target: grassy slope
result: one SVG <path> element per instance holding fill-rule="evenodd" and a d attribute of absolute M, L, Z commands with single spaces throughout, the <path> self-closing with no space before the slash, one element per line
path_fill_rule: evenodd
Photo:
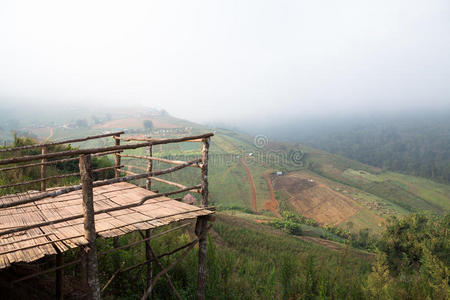
<path fill-rule="evenodd" d="M 309 147 L 271 141 L 263 148 L 256 148 L 252 137 L 240 132 L 217 128 L 210 147 L 210 201 L 216 205 L 228 207 L 237 206 L 244 208 L 251 208 L 251 189 L 247 178 L 247 174 L 240 161 L 242 157 L 250 169 L 256 188 L 257 209 L 261 211 L 266 201 L 270 199 L 269 191 L 263 175 L 268 170 L 272 172 L 280 170 L 313 177 L 332 189 L 337 193 L 343 193 L 353 201 L 359 211 L 345 222 L 340 223 L 345 227 L 351 225 L 354 229 L 367 228 L 379 229 L 383 219 L 390 214 L 403 214 L 413 211 L 425 209 L 440 213 L 450 208 L 450 187 L 425 179 L 381 170 L 358 162 Z M 185 143 L 176 145 L 166 145 L 154 148 L 154 156 L 185 155 L 184 160 L 192 159 L 198 155 L 200 147 L 195 143 Z M 98 134 L 103 131 L 98 129 L 59 129 L 54 130 L 53 139 L 70 138 L 77 136 Z M 198 179 L 196 170 L 186 170 L 173 175 L 165 175 L 166 178 L 185 184 L 196 184 Z M 202 133 L 211 130 L 201 126 L 165 115 L 160 121 L 181 126 L 192 127 L 192 134 Z M 282 191 L 276 191 L 279 205 L 289 210 L 294 210 L 289 203 L 290 195 Z M 112 144 L 112 140 L 106 139 L 82 143 L 81 147 L 94 147 Z M 293 163 L 290 157 L 291 151 L 302 149 L 305 154 L 300 164 Z M 155 189 L 168 190 L 167 186 L 155 183 Z M 144 154 L 144 149 L 138 149 L 129 153 Z M 144 162 L 129 161 L 126 163 L 137 163 L 144 167 Z M 383 208 L 373 207 L 380 202 Z M 160 164 L 156 168 L 162 168 L 168 165 Z M 248 153 L 255 153 L 251 158 Z"/>

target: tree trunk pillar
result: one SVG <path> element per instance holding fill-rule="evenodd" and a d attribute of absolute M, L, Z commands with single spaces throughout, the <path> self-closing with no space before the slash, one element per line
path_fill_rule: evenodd
<path fill-rule="evenodd" d="M 207 243 L 206 236 L 207 235 L 203 234 L 207 229 L 207 216 L 203 216 L 197 218 L 195 233 L 199 238 L 198 265 L 197 297 L 197 299 L 201 300 L 205 300 L 207 268 L 206 267 Z M 209 138 L 205 138 L 203 141 L 202 154 L 201 177 L 201 207 L 208 207 L 208 165 L 209 143 Z"/>
<path fill-rule="evenodd" d="M 64 274 L 63 272 L 63 268 L 60 268 L 56 270 L 56 281 L 55 279 L 56 285 L 56 299 L 58 300 L 62 300 L 63 298 L 63 290 L 64 282 L 63 278 Z M 63 265 L 63 255 L 59 250 L 56 255 L 56 266 L 59 267 Z"/>
<path fill-rule="evenodd" d="M 148 161 L 147 168 L 147 173 L 151 173 L 152 171 L 153 162 L 150 158 Z M 147 190 L 151 190 L 151 180 L 152 179 L 148 178 L 146 180 L 146 188 Z M 147 156 L 152 157 L 152 147 L 151 144 L 148 148 L 149 155 Z"/>
<path fill-rule="evenodd" d="M 46 177 L 46 167 L 45 162 L 46 164 L 46 160 L 44 157 L 41 161 L 42 165 L 41 166 L 41 179 L 47 178 Z M 41 182 L 41 186 L 40 190 L 42 191 L 46 191 L 46 180 L 42 180 Z M 42 146 L 41 153 L 44 154 L 42 155 L 47 154 L 47 148 L 46 146 Z"/>
<path fill-rule="evenodd" d="M 145 242 L 145 251 L 147 263 L 147 272 L 146 277 L 147 281 L 146 290 L 148 290 L 152 284 L 152 280 L 153 272 L 152 263 L 150 260 L 153 258 L 152 255 L 150 247 L 150 239 Z M 145 238 L 150 238 L 150 229 L 147 229 L 145 232 Z M 151 298 L 151 294 L 150 293 L 149 298 Z"/>
<path fill-rule="evenodd" d="M 115 178 L 119 178 L 120 176 L 120 168 L 121 160 L 120 153 L 115 153 Z M 119 238 L 117 237 L 113 237 L 113 247 L 115 248 L 119 247 Z M 120 146 L 120 139 L 118 139 L 120 136 L 120 134 L 116 135 L 113 136 L 118 138 L 115 139 L 115 146 Z M 120 266 L 119 265 L 119 263 L 117 260 L 116 262 L 116 267 Z"/>
<path fill-rule="evenodd" d="M 121 162 L 120 153 L 116 153 L 115 156 L 115 178 L 121 177 L 120 176 L 120 166 Z M 120 136 L 120 134 L 116 135 L 113 136 L 118 138 L 115 139 L 115 146 L 120 146 L 120 139 L 118 139 Z"/>
<path fill-rule="evenodd" d="M 82 186 L 84 220 L 84 236 L 88 243 L 84 250 L 86 251 L 87 261 L 87 275 L 88 299 L 92 299 L 95 300 L 100 299 L 100 291 L 98 273 L 98 262 L 97 257 L 96 236 L 93 197 L 93 179 L 91 163 L 91 156 L 89 155 L 81 155 L 79 164 Z"/>

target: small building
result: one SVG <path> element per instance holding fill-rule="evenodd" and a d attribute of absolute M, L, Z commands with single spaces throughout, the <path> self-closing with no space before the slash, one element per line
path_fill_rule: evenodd
<path fill-rule="evenodd" d="M 282 171 L 278 171 L 277 170 L 276 175 L 280 176 L 284 174 L 283 173 Z"/>

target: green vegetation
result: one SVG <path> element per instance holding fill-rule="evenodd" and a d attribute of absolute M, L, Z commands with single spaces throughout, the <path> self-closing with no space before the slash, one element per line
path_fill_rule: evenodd
<path fill-rule="evenodd" d="M 144 128 L 148 131 L 152 131 L 153 127 L 153 122 L 150 120 L 144 120 L 143 123 Z"/>
<path fill-rule="evenodd" d="M 306 146 L 272 142 L 264 148 L 257 148 L 249 135 L 218 128 L 211 144 L 209 172 L 210 203 L 218 208 L 217 219 L 208 239 L 208 299 L 449 299 L 449 235 L 450 186 L 432 180 L 391 172 Z M 304 216 L 292 205 L 291 196 L 283 187 L 274 190 L 278 206 L 275 212 L 264 207 L 270 199 L 270 191 L 264 177 L 265 172 L 283 171 L 283 176 L 292 174 L 314 179 L 315 182 L 343 195 L 359 211 L 338 224 L 322 224 Z M 145 286 L 145 271 L 143 267 L 119 274 L 106 292 L 105 299 L 132 299 L 140 297 Z M 169 273 L 183 298 L 194 299 L 196 284 L 197 255 L 194 251 Z M 102 256 L 99 264 L 102 284 L 106 282 L 122 262 L 126 268 L 144 261 L 144 245 L 135 248 L 123 249 L 112 255 Z M 199 157 L 199 146 L 196 142 L 154 147 L 154 156 L 184 160 L 190 160 Z M 157 253 L 163 253 L 183 245 L 194 237 L 192 229 L 176 233 L 152 240 L 152 245 Z M 161 177 L 186 185 L 198 184 L 201 178 L 197 168 L 187 168 L 173 174 L 168 174 Z M 39 167 L 0 176 L 0 185 L 39 178 Z M 47 175 L 77 173 L 78 161 L 65 164 L 56 164 L 48 168 Z M 252 211 L 251 192 L 246 172 L 241 163 L 242 158 L 248 166 L 255 184 L 258 212 Z M 154 299 L 169 299 L 167 281 L 162 277 L 154 291 Z M 138 240 L 139 234 L 128 234 L 119 239 L 121 245 Z M 83 143 L 80 147 L 104 146 L 112 144 L 112 140 Z M 35 139 L 15 137 L 14 146 L 36 143 Z M 99 240 L 99 251 L 112 249 L 112 240 Z M 94 160 L 97 168 L 111 165 L 111 161 L 106 157 Z M 290 154 L 298 150 L 303 152 L 300 164 L 289 159 Z M 163 192 L 175 188 L 153 181 L 153 188 Z M 122 163 L 145 167 L 146 161 L 123 159 Z M 50 181 L 49 186 L 68 184 L 78 179 L 70 177 L 62 182 Z M 179 253 L 171 257 L 163 257 L 163 266 L 178 258 Z M 158 170 L 172 166 L 155 161 L 154 169 Z M 79 267 L 74 267 L 65 274 L 72 274 L 77 281 Z M 76 256 L 77 250 L 65 254 L 67 262 Z M 39 149 L 23 151 L 23 155 L 40 153 Z M 126 153 L 143 155 L 145 150 L 137 149 Z M 51 151 L 61 151 L 74 148 L 70 146 L 51 149 Z M 201 127 L 193 129 L 192 134 L 208 131 Z M 82 129 L 85 134 L 100 133 L 92 129 Z M 164 121 L 175 123 L 170 116 L 164 116 Z M 61 128 L 54 133 L 67 137 Z M 101 175 L 105 177 L 112 176 L 112 171 Z M 15 187 L 7 192 L 23 191 Z M 329 247 L 327 240 L 338 247 Z M 154 274 L 160 270 L 154 265 Z M 155 233 L 168 228 L 159 228 Z"/>
<path fill-rule="evenodd" d="M 208 238 L 207 268 L 208 266 L 207 299 L 446 299 L 450 296 L 448 262 L 449 244 L 446 231 L 449 225 L 449 216 L 445 217 L 418 215 L 390 219 L 388 228 L 377 242 L 378 251 L 376 255 L 346 246 L 336 250 L 302 240 L 295 236 L 267 225 L 259 224 L 245 218 L 219 213 Z M 140 297 L 145 286 L 145 266 L 119 274 L 105 293 L 105 299 L 128 299 Z M 196 284 L 197 252 L 193 251 L 169 273 L 182 298 L 194 299 Z M 123 249 L 112 255 L 103 256 L 100 261 L 101 286 L 107 281 L 120 264 L 125 268 L 142 262 L 145 258 L 144 245 L 132 248 Z M 194 234 L 188 230 L 181 234 L 177 232 L 152 240 L 152 246 L 157 253 L 164 253 L 187 243 Z M 160 278 L 153 294 L 154 299 L 170 299 L 168 283 L 165 278 Z M 120 246 L 140 239 L 138 234 L 128 234 L 119 239 Z M 99 240 L 99 252 L 112 249 L 112 240 Z M 167 265 L 174 261 L 180 254 L 162 258 L 163 265 Z M 68 262 L 77 255 L 75 250 L 65 255 Z M 161 270 L 154 264 L 154 274 Z M 155 233 L 166 229 L 160 228 Z M 71 269 L 76 273 L 78 268 Z"/>
<path fill-rule="evenodd" d="M 450 129 L 450 115 L 448 110 L 443 112 L 408 114 L 398 114 L 391 116 L 366 117 L 358 116 L 354 118 L 322 120 L 318 121 L 302 122 L 294 121 L 289 124 L 280 124 L 275 128 L 268 129 L 280 139 L 284 138 L 297 141 L 320 149 L 387 170 L 398 171 L 435 180 L 446 183 L 450 183 L 450 137 L 448 133 Z"/>
<path fill-rule="evenodd" d="M 40 171 L 40 166 L 35 166 L 3 172 L 0 172 L 0 185 L 6 185 L 39 179 L 41 174 Z M 57 175 L 70 174 L 79 172 L 78 159 L 72 161 L 52 164 L 47 166 L 46 171 L 46 176 L 49 177 Z M 4 195 L 31 190 L 40 190 L 40 182 L 1 189 L 0 195 Z M 80 179 L 76 176 L 69 176 L 62 178 L 56 178 L 47 180 L 47 187 L 77 184 Z M 5 152 L 0 154 L 0 159 L 7 158 L 14 156 L 34 155 L 41 154 L 41 148 L 32 148 L 13 152 Z M 94 169 L 103 168 L 113 166 L 113 163 L 107 156 L 95 157 L 92 160 L 92 165 Z M 38 142 L 34 139 L 29 137 L 18 137 L 15 133 L 13 147 L 19 147 L 36 144 Z M 111 178 L 115 175 L 113 170 L 102 170 L 104 171 L 94 173 L 94 180 Z M 50 153 L 78 149 L 70 146 L 58 145 L 49 146 L 47 151 Z M 30 162 L 27 162 L 14 165 L 21 165 L 30 164 Z M 59 160 L 59 157 L 54 159 L 49 159 L 49 161 Z M 2 167 L 7 167 L 10 165 L 6 165 Z M 0 149 L 5 148 L 0 146 Z"/>

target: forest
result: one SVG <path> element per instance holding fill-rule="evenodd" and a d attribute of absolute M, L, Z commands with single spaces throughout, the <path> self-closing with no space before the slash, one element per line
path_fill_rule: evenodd
<path fill-rule="evenodd" d="M 322 118 L 313 120 L 303 120 L 297 119 L 279 123 L 271 128 L 266 128 L 268 133 L 277 138 L 293 141 L 320 149 L 387 170 L 395 171 L 428 178 L 441 182 L 450 183 L 450 112 L 445 111 L 441 112 L 433 112 L 397 113 L 368 116 L 351 116 L 347 115 L 339 117 Z"/>

